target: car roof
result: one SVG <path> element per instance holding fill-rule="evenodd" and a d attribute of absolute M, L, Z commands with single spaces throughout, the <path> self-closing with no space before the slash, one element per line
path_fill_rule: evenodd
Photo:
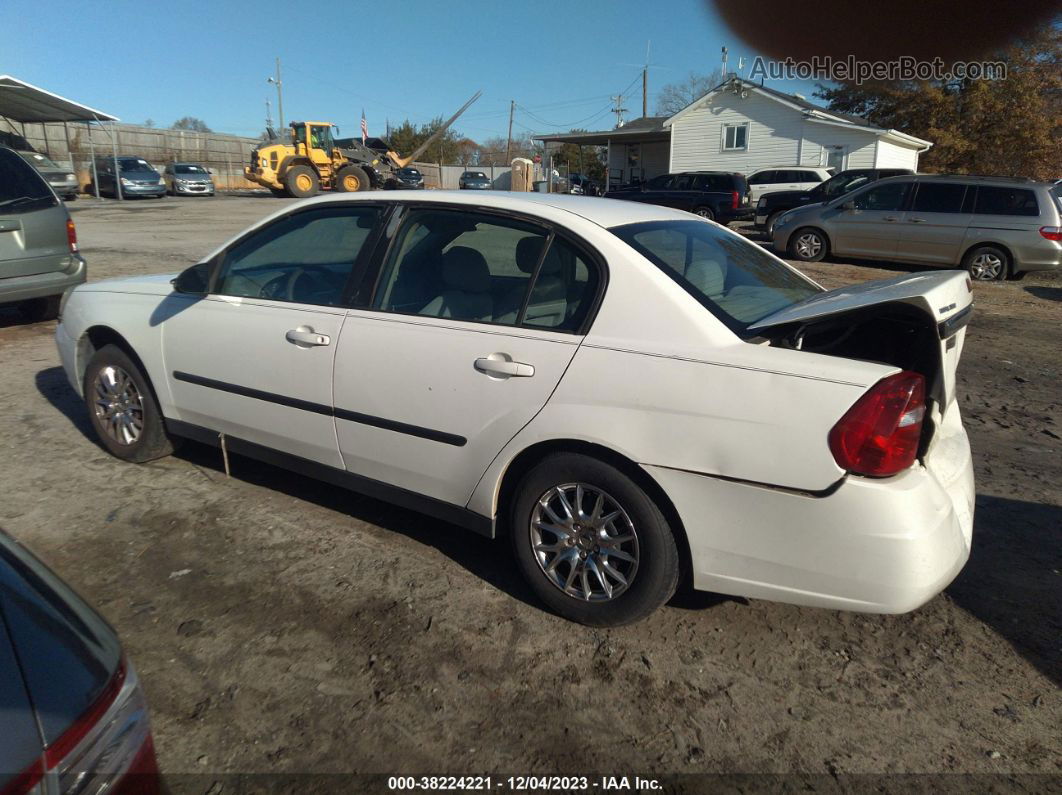
<path fill-rule="evenodd" d="M 301 204 L 318 203 L 322 204 L 355 201 L 370 201 L 407 199 L 418 203 L 458 204 L 516 212 L 535 213 L 538 207 L 545 206 L 565 211 L 605 228 L 646 221 L 691 220 L 695 217 L 686 212 L 651 204 L 623 200 L 550 193 L 515 193 L 500 191 L 488 194 L 453 190 L 412 191 L 404 198 L 401 191 L 389 191 L 383 196 L 376 192 L 348 193 L 325 195 L 305 200 Z"/>

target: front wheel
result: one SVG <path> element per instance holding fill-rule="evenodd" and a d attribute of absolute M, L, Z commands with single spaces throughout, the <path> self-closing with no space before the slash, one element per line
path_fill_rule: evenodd
<path fill-rule="evenodd" d="M 311 167 L 304 165 L 297 165 L 290 168 L 285 178 L 285 183 L 288 193 L 292 196 L 298 198 L 312 197 L 318 193 L 320 186 L 318 176 Z"/>
<path fill-rule="evenodd" d="M 83 393 L 90 421 L 101 443 L 112 455 L 131 462 L 142 463 L 171 454 L 176 446 L 166 431 L 161 413 L 147 378 L 128 354 L 116 345 L 105 345 L 94 354 L 88 363 L 83 382 Z"/>
<path fill-rule="evenodd" d="M 694 214 L 706 219 L 714 221 L 715 219 L 715 215 L 710 207 L 702 206 L 694 209 Z"/>
<path fill-rule="evenodd" d="M 966 254 L 963 260 L 963 268 L 967 270 L 972 280 L 981 281 L 995 281 L 1005 279 L 1008 273 L 1008 258 L 1005 252 L 994 246 L 985 245 L 976 247 Z"/>
<path fill-rule="evenodd" d="M 793 233 L 789 240 L 788 251 L 790 258 L 805 262 L 819 262 L 825 257 L 828 250 L 828 242 L 824 234 L 820 230 L 809 228 L 802 228 Z"/>
<path fill-rule="evenodd" d="M 593 457 L 571 453 L 558 453 L 547 457 L 523 477 L 512 504 L 510 532 L 517 564 L 534 592 L 552 609 L 567 619 L 591 626 L 622 626 L 644 618 L 668 601 L 678 587 L 679 559 L 674 535 L 661 511 L 643 489 L 622 471 Z"/>

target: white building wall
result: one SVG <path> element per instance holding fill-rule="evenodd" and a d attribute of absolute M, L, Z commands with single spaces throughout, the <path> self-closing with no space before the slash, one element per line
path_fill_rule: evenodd
<path fill-rule="evenodd" d="M 906 168 L 917 172 L 919 153 L 916 148 L 902 146 L 882 139 L 879 142 L 876 166 L 883 168 Z"/>

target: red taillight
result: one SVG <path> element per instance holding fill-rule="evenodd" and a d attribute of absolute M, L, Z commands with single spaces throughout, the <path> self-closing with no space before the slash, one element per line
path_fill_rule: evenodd
<path fill-rule="evenodd" d="M 1062 227 L 1052 226 L 1044 226 L 1039 229 L 1040 234 L 1046 239 L 1056 241 L 1062 241 Z"/>
<path fill-rule="evenodd" d="M 89 708 L 45 750 L 44 760 L 46 768 L 50 770 L 63 760 L 97 724 L 111 706 L 121 689 L 126 677 L 125 662 L 122 658 L 115 673 L 100 694 Z"/>
<path fill-rule="evenodd" d="M 893 475 L 911 466 L 917 455 L 925 410 L 925 378 L 920 374 L 908 370 L 881 380 L 859 399 L 830 431 L 828 438 L 829 447 L 839 467 L 856 474 L 877 477 Z"/>
<path fill-rule="evenodd" d="M 74 223 L 71 219 L 67 219 L 66 225 L 69 248 L 72 253 L 76 253 L 78 251 L 78 247 L 76 229 Z"/>
<path fill-rule="evenodd" d="M 732 209 L 736 210 L 739 208 L 739 204 L 740 200 L 738 191 L 731 191 Z"/>

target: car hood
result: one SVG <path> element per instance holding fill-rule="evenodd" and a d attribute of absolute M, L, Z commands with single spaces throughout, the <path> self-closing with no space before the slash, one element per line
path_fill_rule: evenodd
<path fill-rule="evenodd" d="M 211 175 L 207 174 L 184 174 L 174 173 L 173 178 L 179 180 L 189 182 L 211 182 Z"/>
<path fill-rule="evenodd" d="M 141 275 L 115 278 L 83 284 L 76 289 L 81 292 L 103 292 L 126 293 L 154 295 L 167 295 L 173 292 L 171 282 L 178 274 L 174 273 L 164 274 Z"/>

